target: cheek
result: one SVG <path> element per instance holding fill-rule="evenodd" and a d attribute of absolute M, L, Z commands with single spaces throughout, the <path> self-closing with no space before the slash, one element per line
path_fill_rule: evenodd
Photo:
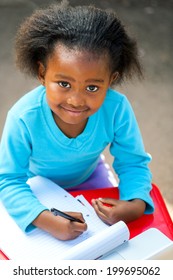
<path fill-rule="evenodd" d="M 96 111 L 101 107 L 103 103 L 105 98 L 105 94 L 101 94 L 101 95 L 95 97 L 91 100 L 90 101 L 90 107 L 95 111 Z"/>
<path fill-rule="evenodd" d="M 62 94 L 59 93 L 57 89 L 57 86 L 51 86 L 51 87 L 49 86 L 46 90 L 46 92 L 48 103 L 56 105 L 64 99 Z"/>

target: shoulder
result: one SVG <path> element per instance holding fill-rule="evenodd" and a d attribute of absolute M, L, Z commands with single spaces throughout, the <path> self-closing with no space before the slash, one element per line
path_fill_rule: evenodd
<path fill-rule="evenodd" d="M 106 94 L 106 96 L 103 105 L 103 109 L 104 107 L 106 111 L 107 110 L 115 112 L 121 107 L 129 107 L 130 104 L 126 96 L 123 94 L 113 89 L 109 88 Z"/>
<path fill-rule="evenodd" d="M 10 110 L 9 113 L 16 117 L 20 118 L 21 117 L 32 111 L 40 110 L 38 109 L 41 108 L 42 104 L 43 97 L 45 93 L 45 89 L 43 86 L 39 86 L 27 93 L 18 100 L 13 106 Z"/>
<path fill-rule="evenodd" d="M 128 122 L 129 123 L 134 120 L 135 116 L 133 109 L 127 97 L 123 94 L 117 91 L 112 89 L 108 89 L 105 99 L 100 111 L 100 117 L 108 123 L 109 122 L 111 127 L 114 129 L 119 127 L 124 123 Z"/>

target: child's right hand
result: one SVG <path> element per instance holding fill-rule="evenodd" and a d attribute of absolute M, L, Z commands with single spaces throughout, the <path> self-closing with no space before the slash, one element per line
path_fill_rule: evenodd
<path fill-rule="evenodd" d="M 50 211 L 46 210 L 45 210 L 34 220 L 32 224 L 41 229 L 48 232 L 53 236 L 58 239 L 63 240 L 69 240 L 74 239 L 80 235 L 85 231 L 87 230 L 87 226 L 81 213 L 73 212 L 68 212 L 70 215 L 83 221 L 85 223 L 73 222 L 68 220 L 60 216 L 54 216 Z"/>

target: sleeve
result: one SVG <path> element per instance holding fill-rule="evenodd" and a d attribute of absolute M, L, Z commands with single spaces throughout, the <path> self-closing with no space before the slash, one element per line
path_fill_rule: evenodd
<path fill-rule="evenodd" d="M 43 211 L 47 208 L 40 203 L 33 193 L 28 184 L 26 183 L 28 178 L 27 175 L 29 164 L 29 160 L 31 152 L 32 147 L 31 146 L 30 136 L 26 126 L 22 119 L 18 119 L 10 113 L 8 114 L 1 141 L 0 148 L 0 197 L 2 202 L 6 208 L 8 212 L 23 231 L 29 231 L 33 229 L 32 221 Z"/>
<path fill-rule="evenodd" d="M 140 199 L 146 202 L 147 206 L 145 212 L 147 214 L 154 212 L 154 205 L 152 199 L 150 195 L 150 191 L 152 187 L 151 183 L 152 177 L 151 173 L 148 167 L 148 165 L 151 160 L 151 156 L 145 152 L 143 141 L 141 135 L 134 113 L 130 104 L 126 97 L 124 97 L 117 110 L 115 115 L 114 122 L 114 139 L 110 147 L 110 151 L 114 158 L 113 167 L 118 176 L 119 180 L 119 185 L 120 199 L 125 200 Z"/>

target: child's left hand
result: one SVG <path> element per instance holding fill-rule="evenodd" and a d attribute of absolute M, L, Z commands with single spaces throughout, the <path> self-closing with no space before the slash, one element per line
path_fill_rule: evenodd
<path fill-rule="evenodd" d="M 92 205 L 94 208 L 98 216 L 106 223 L 110 225 L 111 225 L 121 220 L 125 222 L 129 222 L 134 220 L 140 217 L 144 212 L 146 207 L 146 203 L 142 200 L 138 199 L 135 199 L 130 201 L 126 201 L 118 200 L 110 198 L 101 198 L 97 199 L 93 199 L 92 201 Z M 111 206 L 106 206 L 105 204 L 109 204 Z"/>

